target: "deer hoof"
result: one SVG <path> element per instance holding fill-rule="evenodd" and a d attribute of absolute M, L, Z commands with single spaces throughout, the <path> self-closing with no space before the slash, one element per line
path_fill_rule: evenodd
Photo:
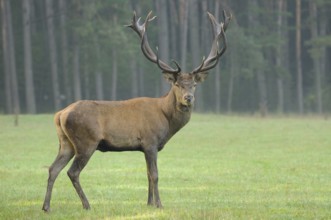
<path fill-rule="evenodd" d="M 49 206 L 45 206 L 45 204 L 42 208 L 42 209 L 45 213 L 49 213 L 50 211 L 50 207 Z"/>

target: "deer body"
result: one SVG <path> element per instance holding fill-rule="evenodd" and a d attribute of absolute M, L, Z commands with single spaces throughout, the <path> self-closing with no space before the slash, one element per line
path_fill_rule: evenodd
<path fill-rule="evenodd" d="M 201 65 L 189 73 L 181 72 L 179 65 L 175 62 L 177 69 L 172 68 L 158 58 L 151 49 L 148 43 L 146 32 L 147 23 L 154 19 L 150 12 L 142 26 L 134 14 L 132 22 L 129 26 L 137 33 L 141 40 L 141 48 L 144 55 L 151 61 L 157 64 L 162 71 L 165 78 L 173 85 L 167 95 L 159 98 L 149 98 L 143 97 L 122 101 L 79 101 L 72 104 L 57 113 L 54 118 L 60 145 L 58 155 L 49 169 L 49 175 L 46 194 L 42 210 L 50 211 L 50 203 L 53 186 L 58 174 L 74 156 L 73 162 L 67 173 L 85 209 L 91 208 L 80 184 L 79 175 L 93 154 L 97 150 L 104 152 L 111 151 L 140 151 L 144 153 L 147 167 L 148 186 L 148 205 L 154 205 L 158 207 L 162 207 L 158 189 L 157 154 L 174 134 L 182 128 L 190 119 L 194 101 L 195 86 L 207 77 L 207 71 L 214 68 L 226 48 L 226 41 L 224 32 L 231 18 L 224 15 L 225 23 L 218 23 L 212 15 L 208 14 L 213 27 L 214 37 L 211 51 L 207 58 L 203 60 Z M 223 39 L 223 47 L 220 52 L 218 40 Z"/>
<path fill-rule="evenodd" d="M 87 138 L 94 143 L 94 150 L 107 151 L 144 151 L 151 147 L 157 147 L 158 151 L 162 149 L 166 142 L 189 121 L 191 113 L 191 109 L 183 111 L 177 108 L 177 103 L 172 91 L 165 96 L 160 98 L 137 98 L 124 101 L 79 101 L 69 106 L 55 115 L 55 122 L 58 130 L 70 139 L 76 139 L 83 140 Z M 92 146 L 76 146 L 84 149 L 75 149 L 75 151 L 83 150 Z M 75 140 L 70 141 L 75 143 Z"/>

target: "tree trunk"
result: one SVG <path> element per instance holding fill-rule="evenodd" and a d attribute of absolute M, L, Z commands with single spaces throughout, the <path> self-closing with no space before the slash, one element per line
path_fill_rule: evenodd
<path fill-rule="evenodd" d="M 103 86 L 103 75 L 100 69 L 100 56 L 101 58 L 100 51 L 100 47 L 98 39 L 99 38 L 95 35 L 94 39 L 94 43 L 96 51 L 96 56 L 97 60 L 95 77 L 96 87 L 96 96 L 98 100 L 102 100 L 104 99 Z"/>
<path fill-rule="evenodd" d="M 282 49 L 283 63 L 284 70 L 286 71 L 285 74 L 283 82 L 284 94 L 284 111 L 286 111 L 287 107 L 289 110 L 290 103 L 293 103 L 292 99 L 292 87 L 291 89 L 292 81 L 292 77 L 287 77 L 287 74 L 289 74 L 290 64 L 290 47 L 289 43 L 290 35 L 291 31 L 289 27 L 288 22 L 287 16 L 288 12 L 287 0 L 283 0 L 284 2 L 283 6 L 284 16 L 282 21 L 283 25 L 282 39 L 283 45 Z"/>
<path fill-rule="evenodd" d="M 68 43 L 66 21 L 67 17 L 66 16 L 67 11 L 66 10 L 66 0 L 59 0 L 60 17 L 61 35 L 62 64 L 63 77 L 64 83 L 64 88 L 66 104 L 69 105 L 72 101 L 72 93 L 71 89 L 72 87 L 70 81 L 69 72 L 68 51 Z"/>
<path fill-rule="evenodd" d="M 48 39 L 50 54 L 50 61 L 51 71 L 53 90 L 54 106 L 55 110 L 59 110 L 61 107 L 60 93 L 58 75 L 58 71 L 57 52 L 55 39 L 54 24 L 53 1 L 53 0 L 46 0 L 46 11 L 47 23 L 48 35 Z"/>
<path fill-rule="evenodd" d="M 33 75 L 32 60 L 31 39 L 31 12 L 31 4 L 30 0 L 23 0 L 23 20 L 24 42 L 24 69 L 26 86 L 25 87 L 26 102 L 27 108 L 27 113 L 31 114 L 35 114 L 36 112 L 36 107 L 34 89 Z"/>
<path fill-rule="evenodd" d="M 9 45 L 9 37 L 8 22 L 8 18 L 6 10 L 6 4 L 8 4 L 7 0 L 2 0 L 0 1 L 1 5 L 1 10 L 2 20 L 1 18 L 2 24 L 2 37 L 3 59 L 4 66 L 5 80 L 5 86 L 6 106 L 6 113 L 12 114 L 13 112 L 12 94 L 11 87 L 11 74 L 10 67 L 9 62 L 10 64 Z"/>
<path fill-rule="evenodd" d="M 117 63 L 117 52 L 115 48 L 112 51 L 112 59 L 113 65 L 112 72 L 112 76 L 111 85 L 112 83 L 111 92 L 111 98 L 112 100 L 116 100 L 117 98 L 117 78 L 118 74 Z"/>
<path fill-rule="evenodd" d="M 117 48 L 114 46 L 112 50 L 112 61 L 113 65 L 112 72 L 112 76 L 111 85 L 112 83 L 111 92 L 111 98 L 112 100 L 116 100 L 117 98 L 117 83 L 118 73 L 118 69 L 117 64 L 118 66 L 117 55 Z M 113 16 L 114 26 L 118 25 L 117 24 L 117 16 L 115 13 Z"/>
<path fill-rule="evenodd" d="M 14 115 L 14 125 L 18 127 L 18 117 L 20 113 L 19 93 L 18 88 L 17 78 L 16 65 L 15 51 L 14 42 L 12 22 L 11 13 L 11 6 L 9 0 L 2 0 L 1 4 L 2 8 L 3 30 L 4 57 L 5 65 L 5 70 L 8 74 L 8 79 L 5 81 L 9 82 L 11 90 L 9 94 L 13 96 L 7 98 L 11 98 L 12 102 L 13 111 Z"/>
<path fill-rule="evenodd" d="M 160 59 L 165 61 L 167 64 L 169 60 L 169 36 L 168 23 L 167 8 L 168 10 L 167 4 L 167 0 L 158 0 L 160 1 L 156 1 L 156 8 L 159 16 L 157 20 L 159 29 L 158 33 L 159 55 Z M 169 85 L 161 76 L 161 94 L 165 94 L 169 89 Z"/>
<path fill-rule="evenodd" d="M 230 71 L 230 77 L 229 84 L 228 93 L 227 108 L 227 112 L 228 114 L 232 113 L 232 105 L 233 95 L 234 79 L 234 68 L 232 67 Z"/>
<path fill-rule="evenodd" d="M 186 70 L 187 58 L 187 44 L 188 26 L 188 17 L 189 5 L 189 1 L 185 0 L 180 0 L 179 23 L 180 21 L 180 30 L 181 54 L 181 63 L 180 67 L 181 66 L 183 70 Z"/>
<path fill-rule="evenodd" d="M 303 101 L 303 93 L 302 76 L 302 72 L 301 53 L 301 0 L 296 0 L 296 56 L 297 76 L 297 93 L 298 105 L 298 109 L 300 114 L 303 114 L 304 110 Z"/>
<path fill-rule="evenodd" d="M 266 80 L 265 76 L 261 70 L 257 70 L 258 89 L 259 91 L 259 110 L 262 117 L 264 117 L 266 116 L 268 112 L 267 101 L 267 93 L 266 84 Z"/>
<path fill-rule="evenodd" d="M 208 0 L 202 0 L 201 3 L 201 5 L 202 13 L 200 17 L 201 21 L 200 27 L 201 43 L 201 54 L 207 56 L 210 51 L 210 47 L 212 38 L 211 33 L 211 26 L 206 12 L 208 11 Z M 215 7 L 215 14 L 218 13 L 219 13 L 220 3 L 219 5 L 219 0 L 216 0 L 212 7 Z M 217 18 L 218 20 L 219 18 L 219 14 Z M 202 61 L 202 56 L 201 59 Z"/>
<path fill-rule="evenodd" d="M 190 34 L 189 36 L 192 59 L 193 66 L 190 68 L 192 69 L 196 66 L 197 66 L 201 63 L 200 42 L 200 35 L 199 28 L 200 30 L 199 20 L 198 1 L 196 0 L 193 0 L 189 1 L 189 15 L 190 21 L 189 19 L 190 25 L 190 29 L 189 27 Z M 196 94 L 196 110 L 199 111 L 203 111 L 204 107 L 203 92 L 203 88 L 202 86 L 197 89 Z"/>
<path fill-rule="evenodd" d="M 238 65 L 237 63 L 239 59 L 239 54 L 240 52 L 237 44 L 234 43 L 228 46 L 232 48 L 231 49 L 229 52 L 230 66 L 230 75 L 228 91 L 227 107 L 227 111 L 229 114 L 232 113 L 233 94 L 234 88 L 234 83 L 236 76 L 237 73 L 241 71 L 238 70 Z M 233 32 L 236 33 L 236 29 L 237 31 L 239 29 L 237 24 L 236 23 L 232 25 L 233 29 Z M 232 40 L 235 41 L 235 40 L 236 39 Z M 236 34 L 234 34 L 235 35 L 236 37 Z"/>
<path fill-rule="evenodd" d="M 327 62 L 327 53 L 326 46 L 322 44 L 321 49 L 320 65 L 321 77 L 321 86 L 322 92 L 325 87 L 325 85 L 324 81 L 326 80 L 326 76 L 327 66 L 329 62 Z M 320 30 L 319 35 L 322 37 L 327 35 L 328 23 L 328 13 L 326 8 L 322 8 L 321 10 L 320 23 Z M 323 103 L 325 100 L 322 95 L 322 112 L 324 112 L 323 105 Z"/>
<path fill-rule="evenodd" d="M 132 84 L 131 89 L 132 87 L 131 93 L 131 97 L 138 97 L 139 95 L 139 72 L 137 68 L 137 62 L 135 58 L 133 57 L 130 62 L 131 74 L 131 82 Z"/>
<path fill-rule="evenodd" d="M 180 57 L 180 50 L 178 49 L 179 47 L 180 42 L 179 42 L 177 37 L 178 29 L 178 10 L 176 5 L 176 1 L 178 0 L 170 0 L 169 3 L 169 7 L 170 15 L 169 22 L 170 40 L 170 55 L 171 59 L 173 59 L 178 60 L 176 59 Z"/>
<path fill-rule="evenodd" d="M 278 10 L 277 19 L 277 32 L 279 44 L 277 48 L 276 61 L 276 65 L 278 70 L 277 77 L 277 88 L 278 98 L 277 109 L 280 114 L 283 114 L 284 110 L 284 91 L 283 80 L 282 71 L 280 70 L 284 69 L 283 66 L 282 60 L 283 54 L 282 50 L 283 48 L 283 43 L 282 39 L 283 35 L 282 31 L 283 21 L 283 8 L 284 0 L 278 0 L 277 5 Z"/>
<path fill-rule="evenodd" d="M 99 71 L 97 71 L 95 76 L 96 86 L 96 96 L 97 100 L 102 100 L 104 99 L 103 92 L 103 76 L 101 72 Z"/>
<path fill-rule="evenodd" d="M 145 80 L 144 71 L 142 63 L 142 57 L 140 57 L 142 56 L 138 57 L 138 63 L 139 61 L 138 69 L 139 75 L 138 73 L 139 79 L 139 86 L 140 90 L 139 95 L 141 96 L 145 96 L 146 93 L 144 89 L 145 87 Z"/>
<path fill-rule="evenodd" d="M 319 35 L 322 36 L 322 37 L 327 35 L 328 23 L 328 13 L 326 9 L 324 8 L 320 10 L 322 11 L 320 19 L 320 30 Z M 326 47 L 327 46 L 323 45 L 321 47 L 321 56 L 320 61 L 321 66 L 322 90 L 323 88 L 323 84 L 326 74 L 327 65 L 328 63 L 326 62 L 327 52 Z"/>
<path fill-rule="evenodd" d="M 257 82 L 259 95 L 259 111 L 262 117 L 265 117 L 268 111 L 267 100 L 267 92 L 266 79 L 265 75 L 261 69 L 259 67 L 256 71 L 257 78 Z M 253 29 L 259 27 L 259 21 L 258 17 L 254 11 L 256 11 L 258 8 L 258 4 L 257 0 L 251 0 L 251 2 L 250 2 L 252 7 L 249 13 L 249 22 L 251 25 Z"/>
<path fill-rule="evenodd" d="M 73 77 L 74 95 L 74 100 L 77 101 L 82 99 L 81 91 L 81 87 L 80 70 L 80 47 L 78 43 L 78 37 L 76 36 L 74 38 L 74 42 L 73 61 Z M 75 35 L 77 34 L 73 34 Z"/>
<path fill-rule="evenodd" d="M 83 99 L 91 100 L 90 87 L 90 75 L 88 69 L 88 64 L 89 58 L 87 53 L 85 52 L 84 51 L 83 58 L 83 72 L 84 80 Z"/>
<path fill-rule="evenodd" d="M 315 55 L 312 56 L 314 69 L 315 77 L 316 99 L 316 109 L 318 114 L 322 114 L 323 112 L 322 99 L 322 88 L 320 59 L 320 58 Z M 318 37 L 318 29 L 317 18 L 318 20 L 317 13 L 317 8 L 316 3 L 315 1 L 311 1 L 309 2 L 311 21 L 310 27 L 311 31 L 311 35 L 313 41 L 315 39 Z"/>
<path fill-rule="evenodd" d="M 189 0 L 190 7 L 190 11 L 189 9 L 190 17 L 189 15 L 190 21 L 190 29 L 189 27 L 190 35 L 190 44 L 192 59 L 193 66 L 191 66 L 191 70 L 192 69 L 196 66 L 197 66 L 201 63 L 200 46 L 200 31 L 199 18 L 198 13 L 199 15 L 198 6 L 198 1 L 196 0 L 191 0 L 190 2 Z"/>
<path fill-rule="evenodd" d="M 13 28 L 11 10 L 11 4 L 8 0 L 6 7 L 7 7 L 6 12 L 7 10 L 8 21 L 7 19 L 8 25 L 9 34 L 8 36 L 9 42 L 10 62 L 11 82 L 12 91 L 13 99 L 14 120 L 14 125 L 18 127 L 18 122 L 20 111 L 21 113 L 20 105 L 20 101 L 17 76 L 16 65 L 15 46 L 14 42 L 15 42 L 13 34 Z"/>

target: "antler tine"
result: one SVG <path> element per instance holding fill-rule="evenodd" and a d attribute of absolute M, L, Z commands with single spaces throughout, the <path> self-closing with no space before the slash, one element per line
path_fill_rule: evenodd
<path fill-rule="evenodd" d="M 152 11 L 149 12 L 143 24 L 139 25 L 141 24 L 139 23 L 141 18 L 136 19 L 136 12 L 134 11 L 132 20 L 132 24 L 126 26 L 131 28 L 137 33 L 141 40 L 141 49 L 145 57 L 152 62 L 157 64 L 160 69 L 164 72 L 176 74 L 180 72 L 181 68 L 179 67 L 178 63 L 175 62 L 177 69 L 174 69 L 169 66 L 158 58 L 158 55 L 155 55 L 148 42 L 146 30 L 147 30 L 148 23 L 156 18 L 156 16 L 152 17 Z"/>
<path fill-rule="evenodd" d="M 193 73 L 205 72 L 213 68 L 218 64 L 219 58 L 223 55 L 226 50 L 226 40 L 225 31 L 231 19 L 231 14 L 228 18 L 224 10 L 223 13 L 224 22 L 218 23 L 215 18 L 211 13 L 207 12 L 208 14 L 209 19 L 211 23 L 214 37 L 211 50 L 207 58 L 203 58 L 201 65 L 200 65 L 191 72 Z M 223 46 L 221 50 L 219 52 L 219 41 L 221 37 L 223 40 Z"/>
<path fill-rule="evenodd" d="M 150 18 L 152 15 L 152 11 L 150 11 L 147 16 L 146 18 L 143 27 L 144 25 L 145 31 L 147 28 L 148 22 L 149 22 L 155 19 L 157 17 L 155 16 L 151 18 Z"/>
<path fill-rule="evenodd" d="M 227 17 L 226 12 L 227 11 L 223 10 L 223 13 L 224 27 L 223 26 L 225 32 L 227 28 L 229 23 L 232 19 L 232 15 L 231 12 L 229 17 L 228 15 Z"/>
<path fill-rule="evenodd" d="M 216 20 L 214 16 L 209 12 L 207 12 L 212 28 L 213 29 L 214 37 L 217 37 L 221 31 L 221 26 L 223 26 L 223 24 L 221 21 L 220 25 Z"/>
<path fill-rule="evenodd" d="M 175 64 L 178 71 L 179 72 L 181 72 L 181 68 L 177 61 L 173 60 L 171 61 Z"/>
<path fill-rule="evenodd" d="M 141 28 L 139 28 L 139 26 L 140 16 L 137 21 L 136 17 L 136 13 L 134 10 L 131 24 L 127 25 L 124 26 L 132 28 L 141 38 Z"/>

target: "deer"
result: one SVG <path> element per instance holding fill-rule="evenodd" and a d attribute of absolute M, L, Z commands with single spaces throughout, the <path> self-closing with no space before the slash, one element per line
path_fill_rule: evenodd
<path fill-rule="evenodd" d="M 80 100 L 57 112 L 54 117 L 54 121 L 59 141 L 59 149 L 55 160 L 49 168 L 49 173 L 45 198 L 41 209 L 49 213 L 51 196 L 54 183 L 59 174 L 72 158 L 74 159 L 67 173 L 82 203 L 84 209 L 90 209 L 90 205 L 80 183 L 79 178 L 81 172 L 95 151 L 108 152 L 139 151 L 144 154 L 147 166 L 148 194 L 147 205 L 162 208 L 158 187 L 158 171 L 157 162 L 158 152 L 162 150 L 171 137 L 179 131 L 190 119 L 195 100 L 194 95 L 197 84 L 203 82 L 208 75 L 208 71 L 215 67 L 226 50 L 226 38 L 225 33 L 232 16 L 227 16 L 223 10 L 223 22 L 217 22 L 214 16 L 208 12 L 208 16 L 212 26 L 213 34 L 212 48 L 207 58 L 203 57 L 202 63 L 191 72 L 183 72 L 177 62 L 173 61 L 175 69 L 158 58 L 158 50 L 156 55 L 149 45 L 146 31 L 148 25 L 156 16 L 152 17 L 152 10 L 142 24 L 134 11 L 131 25 L 126 25 L 137 33 L 141 42 L 141 49 L 145 57 L 161 69 L 164 77 L 171 83 L 170 91 L 165 95 L 158 98 L 140 97 L 122 101 L 104 101 Z M 219 42 L 222 38 L 222 48 Z"/>

